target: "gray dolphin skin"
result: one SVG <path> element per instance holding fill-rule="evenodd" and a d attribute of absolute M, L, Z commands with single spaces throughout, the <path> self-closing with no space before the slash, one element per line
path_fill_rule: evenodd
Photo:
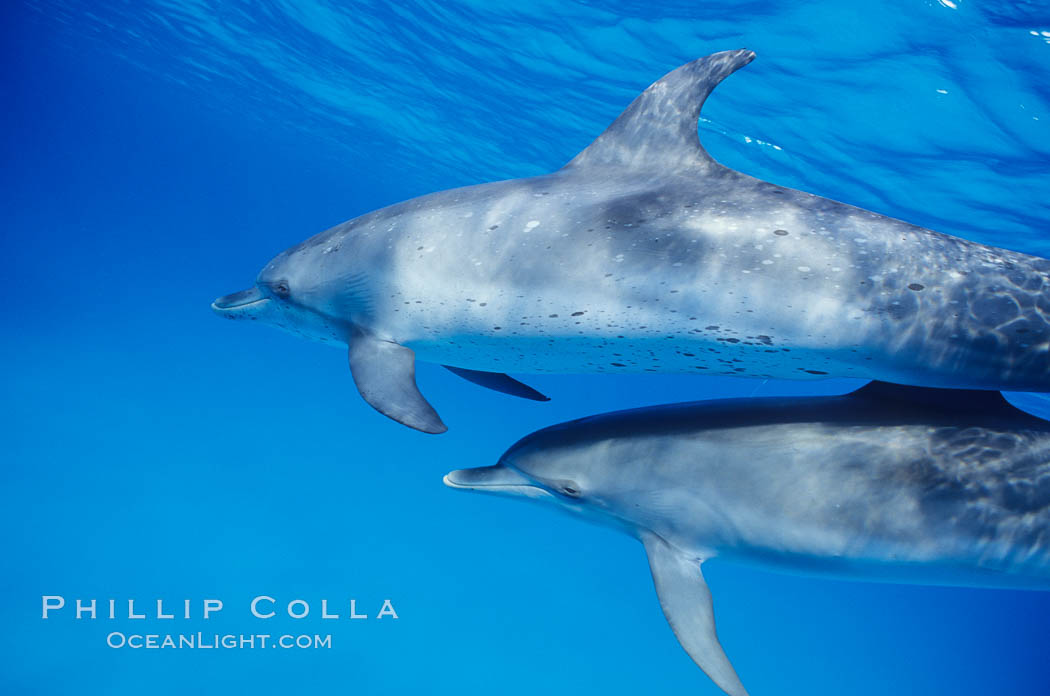
<path fill-rule="evenodd" d="M 441 191 L 377 210 L 332 228 L 278 255 L 260 272 L 254 288 L 215 300 L 213 310 L 232 319 L 256 319 L 316 340 L 348 347 L 351 374 L 363 397 L 381 413 L 423 432 L 444 432 L 446 426 L 416 388 L 414 360 L 444 364 L 475 383 L 527 398 L 547 398 L 504 373 L 664 372 L 797 379 L 852 377 L 935 387 L 1050 391 L 1049 261 L 959 239 L 824 198 L 764 182 L 719 165 L 702 149 L 697 132 L 700 107 L 717 84 L 755 57 L 750 50 L 720 52 L 679 67 L 646 89 L 596 140 L 561 169 L 547 175 Z"/>
<path fill-rule="evenodd" d="M 747 694 L 717 639 L 711 597 L 700 567 L 715 556 L 772 570 L 871 581 L 1042 589 L 1050 589 L 1050 424 L 1012 407 L 998 392 L 931 389 L 873 382 L 853 393 L 837 397 L 735 399 L 662 406 L 601 415 L 550 427 L 525 437 L 506 452 L 496 466 L 449 472 L 444 482 L 451 487 L 536 499 L 637 536 L 645 546 L 662 610 L 683 647 L 719 687 L 732 696 Z"/>

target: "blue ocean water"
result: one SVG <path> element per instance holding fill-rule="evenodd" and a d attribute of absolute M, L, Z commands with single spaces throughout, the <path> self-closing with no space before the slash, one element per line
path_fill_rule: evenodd
<path fill-rule="evenodd" d="M 679 648 L 658 607 L 642 549 L 631 539 L 525 503 L 457 493 L 440 484 L 449 469 L 490 464 L 519 436 L 553 423 L 603 410 L 719 396 L 832 393 L 852 386 L 842 381 L 800 384 L 695 377 L 539 376 L 529 380 L 554 399 L 541 405 L 481 390 L 432 365 L 419 365 L 420 385 L 452 429 L 438 438 L 414 433 L 377 415 L 356 395 L 343 354 L 269 330 L 221 321 L 208 310 L 213 297 L 246 287 L 269 257 L 319 230 L 378 207 L 437 189 L 546 172 L 560 166 L 594 138 L 643 87 L 682 62 L 716 51 L 747 46 L 759 58 L 720 87 L 706 105 L 700 133 L 709 152 L 736 170 L 979 241 L 1050 257 L 1050 5 L 1037 1 L 903 0 L 864 3 L 662 2 L 218 2 L 14 0 L 2 6 L 0 217 L 5 275 L 0 526 L 3 531 L 0 692 L 17 694 L 260 693 L 719 693 Z M 767 573 L 715 561 L 706 566 L 724 646 L 752 694 L 1050 694 L 1050 593 L 851 583 Z M 332 634 L 331 649 L 133 650 L 106 647 L 112 632 Z M 107 599 L 178 607 L 192 599 L 193 619 L 103 619 Z M 247 606 L 257 595 L 310 602 L 310 617 L 254 619 Z M 74 599 L 98 598 L 100 618 L 75 620 Z M 70 606 L 43 621 L 41 595 L 63 595 Z M 198 610 L 204 598 L 221 598 L 225 609 L 205 622 Z M 1016 402 L 1046 414 L 1045 397 L 1024 394 Z M 374 619 L 384 599 L 391 599 L 399 618 Z M 342 619 L 318 618 L 325 597 Z M 351 597 L 369 620 L 346 619 Z"/>

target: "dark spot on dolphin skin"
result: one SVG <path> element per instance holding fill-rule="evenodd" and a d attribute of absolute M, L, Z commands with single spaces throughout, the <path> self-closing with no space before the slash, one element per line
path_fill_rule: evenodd
<path fill-rule="evenodd" d="M 626 365 L 621 363 L 613 362 L 609 364 L 613 365 L 611 366 L 622 367 L 626 367 Z"/>
<path fill-rule="evenodd" d="M 586 312 L 580 311 L 576 311 L 578 312 L 573 312 L 571 316 L 581 316 Z"/>
<path fill-rule="evenodd" d="M 810 374 L 819 375 L 825 375 L 829 374 L 828 372 L 816 370 L 811 370 L 805 369 L 807 370 L 802 370 Z"/>
<path fill-rule="evenodd" d="M 918 291 L 919 291 L 923 290 L 925 286 L 921 284 L 917 283 L 912 283 L 907 286 L 909 290 Z"/>
<path fill-rule="evenodd" d="M 483 303 L 479 303 L 479 306 L 487 306 L 487 302 L 481 302 Z"/>
<path fill-rule="evenodd" d="M 476 300 L 472 298 L 466 298 L 466 301 L 471 302 L 475 302 Z"/>
<path fill-rule="evenodd" d="M 494 230 L 498 228 L 499 226 L 500 225 L 496 224 L 491 226 L 487 229 L 491 230 Z"/>
<path fill-rule="evenodd" d="M 787 230 L 781 229 L 776 229 L 775 231 L 774 229 L 774 234 L 778 236 L 785 236 L 789 234 Z"/>
<path fill-rule="evenodd" d="M 720 327 L 717 325 L 710 325 L 705 327 L 705 330 L 719 330 Z"/>
<path fill-rule="evenodd" d="M 498 326 L 494 326 L 493 329 L 494 330 L 501 330 L 502 327 Z"/>
<path fill-rule="evenodd" d="M 556 318 L 560 315 L 556 314 L 551 314 L 550 313 L 549 318 Z"/>
<path fill-rule="evenodd" d="M 424 248 L 423 246 L 419 246 L 418 248 L 417 246 L 417 251 L 419 250 L 423 250 Z"/>
<path fill-rule="evenodd" d="M 695 357 L 695 354 L 691 353 L 682 353 L 683 356 L 690 357 Z"/>

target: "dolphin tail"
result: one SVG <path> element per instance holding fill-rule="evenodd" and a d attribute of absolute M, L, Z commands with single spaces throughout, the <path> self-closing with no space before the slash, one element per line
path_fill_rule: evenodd
<path fill-rule="evenodd" d="M 407 426 L 426 433 L 437 434 L 447 431 L 447 427 L 433 408 L 420 393 L 416 384 L 414 366 L 415 359 L 413 350 L 390 341 L 384 340 L 356 328 L 349 342 L 348 359 L 352 376 L 361 395 L 373 408 L 394 420 Z"/>
<path fill-rule="evenodd" d="M 669 73 L 643 91 L 611 125 L 590 145 L 569 162 L 563 169 L 610 166 L 649 171 L 665 171 L 696 167 L 707 168 L 716 164 L 703 148 L 698 137 L 698 119 L 705 100 L 722 80 L 754 59 L 755 53 L 745 48 L 713 54 L 684 65 Z"/>
<path fill-rule="evenodd" d="M 697 665 L 729 696 L 749 696 L 720 644 L 715 627 L 711 594 L 702 573 L 699 561 L 686 555 L 653 533 L 647 532 L 642 536 L 659 600 L 665 616 L 681 645 Z"/>

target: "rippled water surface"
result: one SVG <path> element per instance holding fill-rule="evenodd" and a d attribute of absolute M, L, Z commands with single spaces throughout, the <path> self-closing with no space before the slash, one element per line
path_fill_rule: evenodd
<path fill-rule="evenodd" d="M 541 173 L 558 167 L 589 142 L 642 88 L 675 66 L 714 51 L 740 47 L 755 49 L 760 59 L 717 91 L 705 112 L 704 143 L 725 163 L 748 173 L 990 243 L 1046 254 L 1047 184 L 1050 59 L 1050 6 L 1040 2 L 992 3 L 907 0 L 865 3 L 797 2 L 642 3 L 494 2 L 342 2 L 34 2 L 41 22 L 96 39 L 99 49 L 133 62 L 157 77 L 186 85 L 221 107 L 280 129 L 302 128 L 329 141 L 349 170 L 374 169 L 370 153 L 383 151 L 386 167 L 432 187 Z"/>

